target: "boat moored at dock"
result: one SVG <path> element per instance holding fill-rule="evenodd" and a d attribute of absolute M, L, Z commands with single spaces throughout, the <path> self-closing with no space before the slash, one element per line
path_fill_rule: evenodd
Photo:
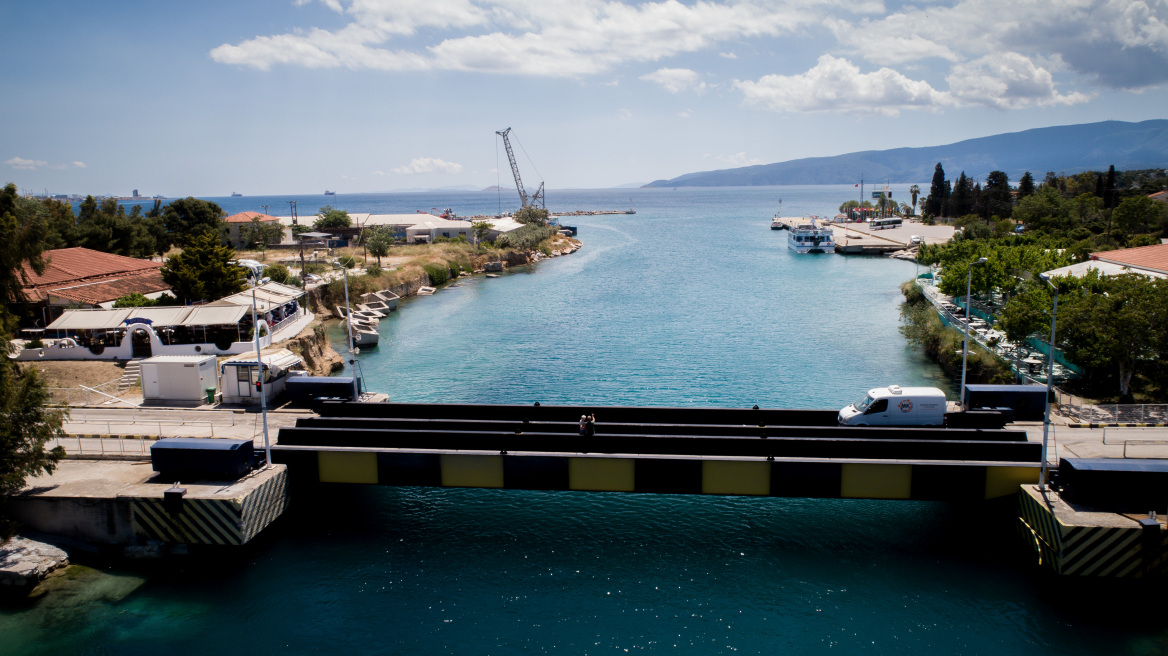
<path fill-rule="evenodd" d="M 829 227 L 817 225 L 818 217 L 812 216 L 792 221 L 789 228 L 788 247 L 800 253 L 817 252 L 834 252 L 835 247 L 833 230 Z"/>

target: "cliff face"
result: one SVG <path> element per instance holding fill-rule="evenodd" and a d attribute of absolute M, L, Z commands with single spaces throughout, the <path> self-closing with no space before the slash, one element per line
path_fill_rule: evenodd
<path fill-rule="evenodd" d="M 343 368 L 343 358 L 333 348 L 327 337 L 322 324 L 317 323 L 310 326 L 294 339 L 288 341 L 285 347 L 303 357 L 307 369 L 315 376 L 327 376 Z"/>

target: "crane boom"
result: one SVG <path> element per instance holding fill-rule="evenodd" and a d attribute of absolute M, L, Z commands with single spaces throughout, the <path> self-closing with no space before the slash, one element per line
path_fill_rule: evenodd
<path fill-rule="evenodd" d="M 510 126 L 504 130 L 495 133 L 503 138 L 503 140 L 521 202 L 521 207 L 538 204 L 542 208 L 544 204 L 544 186 L 542 182 L 534 195 L 529 198 L 525 190 L 514 154 L 508 136 L 511 130 Z"/>

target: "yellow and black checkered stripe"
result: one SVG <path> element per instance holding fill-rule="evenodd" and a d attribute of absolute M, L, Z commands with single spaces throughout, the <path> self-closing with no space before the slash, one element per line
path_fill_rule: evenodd
<path fill-rule="evenodd" d="M 162 498 L 135 498 L 131 500 L 132 526 L 137 536 L 173 543 L 220 545 L 240 545 L 244 543 L 242 524 L 242 503 L 237 499 L 183 499 L 178 511 L 174 513 L 165 507 Z"/>
<path fill-rule="evenodd" d="M 1168 574 L 1168 531 L 1160 531 L 1149 537 L 1141 527 L 1068 526 L 1061 522 L 1042 501 L 1028 494 L 1021 494 L 1020 499 L 1020 522 L 1025 536 L 1031 537 L 1041 564 L 1062 575 L 1093 577 L 1136 578 Z"/>
<path fill-rule="evenodd" d="M 991 466 L 987 465 L 733 459 L 597 456 L 573 456 L 382 451 L 354 449 L 320 450 L 293 447 L 277 450 L 276 461 L 287 463 L 294 472 L 314 470 L 318 482 L 393 485 L 525 489 L 842 498 L 946 500 L 980 500 L 1016 494 L 1022 484 L 1037 482 L 1038 465 Z"/>

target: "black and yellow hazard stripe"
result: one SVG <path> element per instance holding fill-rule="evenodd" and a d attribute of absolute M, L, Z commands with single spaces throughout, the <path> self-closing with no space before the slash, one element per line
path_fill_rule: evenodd
<path fill-rule="evenodd" d="M 135 534 L 146 538 L 175 543 L 219 545 L 241 545 L 244 541 L 242 526 L 242 505 L 238 499 L 183 499 L 177 510 L 168 509 L 161 498 L 132 498 L 131 503 L 131 521 Z"/>
<path fill-rule="evenodd" d="M 282 514 L 287 507 L 288 501 L 287 469 L 274 474 L 246 496 L 243 501 L 241 518 L 242 524 L 242 538 L 245 543 L 251 540 L 273 521 Z"/>
<path fill-rule="evenodd" d="M 131 499 L 131 523 L 136 536 L 172 543 L 215 545 L 241 545 L 251 540 L 286 510 L 288 498 L 287 469 L 270 472 L 265 480 L 240 498 L 205 499 L 184 497 L 181 502 L 168 507 L 161 498 L 138 497 Z"/>
<path fill-rule="evenodd" d="M 1020 525 L 1026 538 L 1031 539 L 1041 564 L 1062 575 L 1088 577 L 1134 578 L 1168 574 L 1168 531 L 1154 532 L 1150 537 L 1139 525 L 1125 526 L 1068 526 L 1058 519 L 1047 503 L 1029 492 L 1020 495 Z"/>
<path fill-rule="evenodd" d="M 1021 484 L 1037 482 L 1038 466 L 1021 465 L 999 466 L 931 463 L 845 462 L 744 459 L 718 459 L 649 457 L 412 452 L 347 449 L 315 451 L 316 478 L 319 482 L 417 486 L 703 494 L 842 498 L 944 500 L 973 500 L 994 498 L 1016 494 Z M 294 468 L 306 465 L 305 450 L 280 451 L 280 459 Z"/>

